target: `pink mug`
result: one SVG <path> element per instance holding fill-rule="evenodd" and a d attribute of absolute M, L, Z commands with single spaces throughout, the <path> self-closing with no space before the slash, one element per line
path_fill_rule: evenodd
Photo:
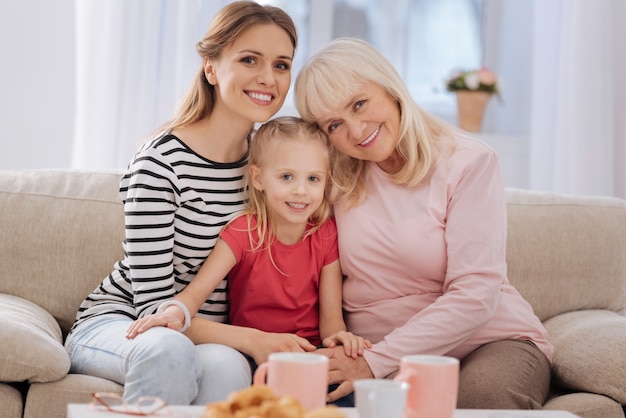
<path fill-rule="evenodd" d="M 395 380 L 407 382 L 410 386 L 405 411 L 403 418 L 452 418 L 456 408 L 459 380 L 459 360 L 451 357 L 431 355 L 411 355 L 402 357 L 399 374 L 395 378 Z"/>
<path fill-rule="evenodd" d="M 254 374 L 253 384 L 266 384 L 271 387 L 277 396 L 288 395 L 294 396 L 299 400 L 303 407 L 310 410 L 325 407 L 328 390 L 328 358 L 324 355 L 312 353 L 278 352 L 269 355 L 268 361 L 260 364 Z"/>

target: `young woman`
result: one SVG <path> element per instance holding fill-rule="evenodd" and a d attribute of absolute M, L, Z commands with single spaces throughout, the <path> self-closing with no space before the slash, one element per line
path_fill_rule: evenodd
<path fill-rule="evenodd" d="M 250 135 L 255 123 L 270 119 L 282 106 L 291 82 L 291 65 L 297 43 L 296 29 L 290 17 L 279 8 L 260 5 L 250 0 L 228 4 L 216 15 L 205 37 L 196 46 L 203 63 L 176 115 L 158 136 L 145 144 L 135 155 L 121 181 L 120 196 L 124 203 L 126 226 L 126 238 L 123 244 L 125 257 L 116 264 L 114 270 L 82 303 L 66 344 L 72 363 L 72 372 L 102 377 L 124 385 L 124 399 L 132 403 L 141 396 L 157 396 L 172 404 L 201 404 L 225 398 L 230 392 L 250 385 L 251 373 L 245 357 L 234 348 L 215 344 L 196 345 L 186 336 L 169 328 L 155 328 L 131 340 L 125 337 L 130 324 L 139 317 L 156 312 L 162 302 L 170 300 L 190 283 L 212 249 L 223 226 L 245 207 L 244 181 Z M 199 316 L 207 321 L 224 321 L 228 307 L 224 282 L 200 307 Z M 295 335 L 279 336 L 273 334 L 256 343 L 268 350 L 284 339 L 309 344 Z"/>
<path fill-rule="evenodd" d="M 341 350 L 322 349 L 331 359 L 331 382 L 343 382 L 330 398 L 336 398 L 352 391 L 351 380 L 370 377 L 384 378 L 396 374 L 402 356 L 410 354 L 432 354 L 453 356 L 461 360 L 458 408 L 540 409 L 546 399 L 550 378 L 550 360 L 553 349 L 546 332 L 530 306 L 509 282 L 506 275 L 506 206 L 498 156 L 492 149 L 433 118 L 416 105 L 398 74 L 386 59 L 368 43 L 354 39 L 337 39 L 310 59 L 298 76 L 295 87 L 297 109 L 305 120 L 316 123 L 328 135 L 333 147 L 334 179 L 339 187 L 334 209 L 338 228 L 342 270 L 346 277 L 343 288 L 347 329 L 370 340 L 374 344 L 356 359 L 347 357 Z"/>
<path fill-rule="evenodd" d="M 193 281 L 171 301 L 163 303 L 160 307 L 168 306 L 162 312 L 140 318 L 129 328 L 128 337 L 132 338 L 154 326 L 166 326 L 178 330 L 187 326 L 204 301 L 228 275 L 230 311 L 230 324 L 260 329 L 264 331 L 295 334 L 305 338 L 315 346 L 333 347 L 338 344 L 343 345 L 345 354 L 353 359 L 360 355 L 368 342 L 347 332 L 343 318 L 341 293 L 342 277 L 339 265 L 336 226 L 330 215 L 330 206 L 326 196 L 330 184 L 328 143 L 326 136 L 314 126 L 294 117 L 281 117 L 265 123 L 255 135 L 250 149 L 248 178 L 250 202 L 246 210 L 225 227 L 213 250 Z"/>

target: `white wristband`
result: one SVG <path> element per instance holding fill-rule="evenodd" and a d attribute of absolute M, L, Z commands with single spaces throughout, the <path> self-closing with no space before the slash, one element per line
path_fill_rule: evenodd
<path fill-rule="evenodd" d="M 183 327 L 178 331 L 182 332 L 186 331 L 189 327 L 191 318 L 190 317 L 190 313 L 186 305 L 179 301 L 175 300 L 166 301 L 161 303 L 157 310 L 157 313 L 161 313 L 168 307 L 174 305 L 178 307 L 183 311 L 184 315 L 184 322 Z"/>

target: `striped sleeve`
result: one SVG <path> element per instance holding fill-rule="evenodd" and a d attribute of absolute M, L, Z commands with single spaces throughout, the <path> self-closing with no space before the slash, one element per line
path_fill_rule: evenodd
<path fill-rule="evenodd" d="M 156 308 L 157 302 L 172 298 L 174 293 L 174 221 L 181 192 L 175 187 L 178 182 L 173 169 L 161 161 L 149 149 L 132 163 L 122 183 L 121 193 L 125 193 L 124 205 L 126 237 L 125 248 L 127 266 L 132 280 L 132 289 L 135 307 L 138 316 L 154 311 L 151 307 Z"/>

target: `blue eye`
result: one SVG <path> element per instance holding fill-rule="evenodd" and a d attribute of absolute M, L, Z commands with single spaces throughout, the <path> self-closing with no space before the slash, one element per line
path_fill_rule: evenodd
<path fill-rule="evenodd" d="M 290 174 L 283 174 L 279 177 L 283 180 L 288 181 L 292 179 L 294 177 Z"/>
<path fill-rule="evenodd" d="M 340 123 L 338 122 L 334 122 L 327 126 L 327 131 L 329 134 L 333 132 L 335 130 L 340 126 Z"/>

